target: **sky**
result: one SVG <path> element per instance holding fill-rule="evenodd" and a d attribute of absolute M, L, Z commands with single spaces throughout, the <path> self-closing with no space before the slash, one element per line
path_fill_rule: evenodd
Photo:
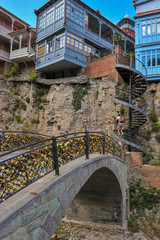
<path fill-rule="evenodd" d="M 135 10 L 133 6 L 133 0 L 104 0 L 82 0 L 83 2 L 95 10 L 99 9 L 100 13 L 109 20 L 115 24 L 117 24 L 127 13 L 132 20 L 135 14 Z M 26 22 L 32 26 L 30 27 L 36 27 L 36 16 L 34 13 L 34 9 L 37 9 L 47 2 L 49 0 L 0 0 L 0 6 L 1 6 L 12 13 Z"/>

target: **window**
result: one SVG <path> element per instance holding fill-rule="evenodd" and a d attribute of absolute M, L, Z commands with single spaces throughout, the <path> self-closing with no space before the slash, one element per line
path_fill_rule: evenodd
<path fill-rule="evenodd" d="M 151 33 L 151 25 L 147 25 L 147 35 L 150 35 Z"/>
<path fill-rule="evenodd" d="M 82 52 L 82 39 L 68 32 L 67 35 L 67 47 L 68 47 L 75 50 L 76 51 L 80 52 L 81 54 Z"/>
<path fill-rule="evenodd" d="M 61 19 L 62 17 L 63 19 L 64 13 L 64 4 L 62 0 L 61 2 L 56 5 L 55 16 L 55 21 L 57 21 Z"/>
<path fill-rule="evenodd" d="M 45 13 L 43 13 L 43 15 L 39 17 L 39 29 L 42 30 L 45 28 Z"/>
<path fill-rule="evenodd" d="M 49 38 L 47 41 L 47 43 L 46 52 L 49 53 L 54 51 L 54 38 L 52 37 L 53 38 Z"/>
<path fill-rule="evenodd" d="M 145 28 L 147 27 L 143 26 L 142 27 L 142 36 L 145 36 L 146 34 L 146 29 Z"/>
<path fill-rule="evenodd" d="M 160 65 L 160 50 L 157 50 L 157 65 Z"/>
<path fill-rule="evenodd" d="M 45 42 L 44 42 L 38 45 L 38 57 L 44 56 L 45 54 Z"/>
<path fill-rule="evenodd" d="M 46 26 L 48 26 L 54 23 L 54 6 L 52 7 L 48 10 L 47 11 L 46 22 Z"/>
<path fill-rule="evenodd" d="M 152 34 L 155 34 L 155 23 L 152 23 Z"/>
<path fill-rule="evenodd" d="M 147 66 L 151 66 L 151 51 L 147 51 Z"/>
<path fill-rule="evenodd" d="M 71 20 L 80 25 L 83 26 L 83 10 L 82 10 L 79 8 L 74 4 L 68 1 L 67 6 L 66 14 L 67 18 L 71 19 Z"/>
<path fill-rule="evenodd" d="M 56 50 L 57 50 L 64 47 L 65 43 L 65 35 L 63 34 L 59 35 L 56 37 Z"/>
<path fill-rule="evenodd" d="M 152 51 L 152 66 L 156 66 L 156 60 L 155 55 L 155 51 Z"/>
<path fill-rule="evenodd" d="M 157 24 L 157 34 L 160 34 L 160 22 L 158 23 Z"/>

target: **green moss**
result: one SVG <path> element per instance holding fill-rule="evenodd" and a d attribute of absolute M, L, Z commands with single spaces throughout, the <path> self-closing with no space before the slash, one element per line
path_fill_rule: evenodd
<path fill-rule="evenodd" d="M 152 123 L 152 130 L 153 132 L 157 132 L 160 131 L 160 125 L 156 122 L 154 123 Z"/>
<path fill-rule="evenodd" d="M 39 124 L 39 119 L 36 119 L 32 118 L 31 121 L 32 124 Z"/>
<path fill-rule="evenodd" d="M 151 112 L 150 110 L 149 116 L 151 121 L 154 123 L 158 122 L 158 118 L 155 111 L 153 109 Z"/>
<path fill-rule="evenodd" d="M 16 115 L 14 116 L 17 122 L 19 123 L 23 123 L 23 121 L 19 115 Z"/>
<path fill-rule="evenodd" d="M 18 91 L 14 91 L 14 95 L 20 96 L 20 93 Z"/>
<path fill-rule="evenodd" d="M 152 154 L 148 153 L 147 153 L 145 157 L 145 163 L 147 163 L 153 159 L 154 158 Z"/>
<path fill-rule="evenodd" d="M 26 101 L 29 105 L 30 102 L 30 98 L 28 97 L 26 97 Z"/>
<path fill-rule="evenodd" d="M 73 97 L 72 104 L 76 112 L 77 111 L 81 109 L 81 102 L 83 98 L 88 92 L 88 91 L 90 88 L 90 84 L 88 81 L 87 85 L 78 85 L 74 86 Z"/>
<path fill-rule="evenodd" d="M 149 130 L 148 130 L 145 137 L 148 142 L 151 138 L 152 130 L 153 129 L 151 129 Z"/>

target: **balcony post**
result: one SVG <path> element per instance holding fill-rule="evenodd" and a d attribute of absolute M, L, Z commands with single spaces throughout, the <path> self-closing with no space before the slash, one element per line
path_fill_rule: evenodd
<path fill-rule="evenodd" d="M 21 51 L 21 47 L 23 35 L 20 35 L 19 38 L 19 55 Z"/>
<path fill-rule="evenodd" d="M 12 53 L 13 45 L 14 38 L 11 38 L 10 41 L 10 59 L 12 57 Z"/>
<path fill-rule="evenodd" d="M 100 20 L 99 25 L 99 38 L 101 38 L 101 29 L 102 25 Z"/>
<path fill-rule="evenodd" d="M 13 18 L 11 18 L 12 24 L 11 29 L 12 33 L 14 30 L 14 25 L 15 19 Z"/>

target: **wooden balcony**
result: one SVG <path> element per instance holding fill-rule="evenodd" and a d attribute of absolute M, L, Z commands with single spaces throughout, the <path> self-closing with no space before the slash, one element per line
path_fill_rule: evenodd
<path fill-rule="evenodd" d="M 13 50 L 12 51 L 10 55 L 10 60 L 17 60 L 15 61 L 20 62 L 24 60 L 26 61 L 30 59 L 29 58 L 30 55 L 35 53 L 33 49 L 31 47 L 30 52 L 27 51 L 27 47 L 24 47 L 24 48 Z"/>
<path fill-rule="evenodd" d="M 10 53 L 2 49 L 0 49 L 0 59 L 5 61 L 9 61 Z"/>

